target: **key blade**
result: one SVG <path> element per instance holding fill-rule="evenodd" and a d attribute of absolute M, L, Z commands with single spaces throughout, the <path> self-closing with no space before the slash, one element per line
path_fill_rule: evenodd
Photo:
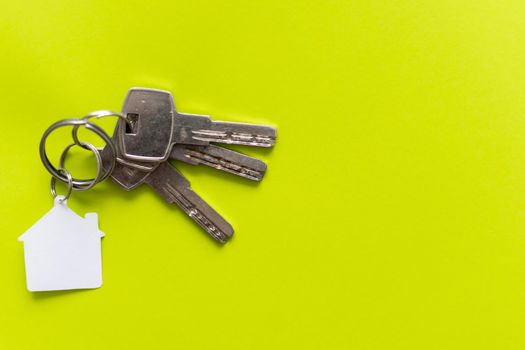
<path fill-rule="evenodd" d="M 173 148 L 169 158 L 181 161 L 194 165 L 201 164 L 239 176 L 248 179 L 256 181 L 262 180 L 267 168 L 266 164 L 260 160 L 222 147 L 212 145 L 206 146 L 194 146 L 190 145 L 176 144 Z"/>
<path fill-rule="evenodd" d="M 272 147 L 275 143 L 277 131 L 275 128 L 264 125 L 228 122 L 216 121 L 218 122 L 212 122 L 208 128 L 202 129 L 196 129 L 192 130 L 193 139 L 201 141 L 229 144 L 233 144 L 262 147 Z"/>
<path fill-rule="evenodd" d="M 169 203 L 175 203 L 191 218 L 218 242 L 225 243 L 231 238 L 234 232 L 232 226 L 199 196 L 189 188 L 189 182 L 177 169 L 167 162 L 163 162 L 146 178 L 144 182 L 151 186 L 157 192 Z"/>
<path fill-rule="evenodd" d="M 199 140 L 195 139 L 192 131 L 197 130 L 205 130 L 211 128 L 212 122 L 209 116 L 176 112 L 174 119 L 174 134 L 173 139 L 177 145 L 177 143 L 193 145 L 207 145 L 210 143 L 204 140 Z"/>

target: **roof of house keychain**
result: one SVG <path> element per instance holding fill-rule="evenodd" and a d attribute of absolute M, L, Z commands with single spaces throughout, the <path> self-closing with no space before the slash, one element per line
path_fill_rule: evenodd
<path fill-rule="evenodd" d="M 228 222 L 191 189 L 188 180 L 167 160 L 172 159 L 195 165 L 201 164 L 255 181 L 260 181 L 266 172 L 266 164 L 259 160 L 210 143 L 217 143 L 264 147 L 273 147 L 276 137 L 276 129 L 268 126 L 242 123 L 214 122 L 207 116 L 184 114 L 176 112 L 171 93 L 159 90 L 135 88 L 129 90 L 121 114 L 109 111 L 98 111 L 79 119 L 64 119 L 53 124 L 45 132 L 40 143 L 40 156 L 45 167 L 52 175 L 51 190 L 54 200 L 54 207 L 18 239 L 24 242 L 27 284 L 29 291 L 39 291 L 96 288 L 102 285 L 101 239 L 104 235 L 98 228 L 97 214 L 91 213 L 81 217 L 67 207 L 67 201 L 73 191 L 86 191 L 109 176 L 126 190 L 134 189 L 143 183 L 148 184 L 170 203 L 176 204 L 219 243 L 226 243 L 233 234 L 233 229 Z M 75 145 L 94 152 L 97 162 L 97 173 L 93 179 L 76 179 L 63 167 L 68 151 Z M 73 142 L 64 149 L 57 169 L 49 160 L 46 153 L 46 139 L 53 131 L 63 126 L 72 126 Z M 78 139 L 78 127 L 85 127 L 103 139 L 106 145 L 102 150 Z M 119 117 L 112 139 L 102 128 L 88 120 L 102 117 Z M 55 189 L 56 179 L 69 185 L 66 196 L 57 196 Z"/>

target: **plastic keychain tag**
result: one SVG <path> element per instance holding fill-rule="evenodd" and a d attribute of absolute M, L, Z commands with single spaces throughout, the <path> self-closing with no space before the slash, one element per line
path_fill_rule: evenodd
<path fill-rule="evenodd" d="M 104 235 L 98 228 L 98 218 L 96 213 L 87 213 L 85 217 L 81 217 L 69 208 L 63 196 L 57 196 L 54 200 L 54 207 L 21 236 L 18 241 L 24 241 L 24 251 L 27 286 L 28 290 L 33 292 L 44 291 L 99 288 L 102 284 L 101 239 Z"/>

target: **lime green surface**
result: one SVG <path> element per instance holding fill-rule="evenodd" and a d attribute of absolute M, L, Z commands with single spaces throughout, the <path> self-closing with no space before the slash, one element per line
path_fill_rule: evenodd
<path fill-rule="evenodd" d="M 364 1 L 48 1 L 3 1 L 0 12 L 1 191 L 0 226 L 0 349 L 524 349 L 525 345 L 525 2 L 517 0 Z M 221 248 L 175 207 L 166 204 L 147 187 L 127 193 L 109 181 L 88 192 L 74 194 L 69 205 L 79 213 L 97 211 L 106 237 L 103 242 L 104 287 L 91 291 L 32 294 L 25 290 L 22 244 L 16 239 L 53 205 L 48 189 L 49 177 L 38 158 L 38 143 L 43 130 L 57 119 L 80 116 L 95 109 L 119 110 L 128 88 L 135 86 L 172 90 L 179 111 L 212 115 L 215 119 L 268 123 L 279 128 L 278 142 L 274 150 L 241 149 L 268 162 L 269 171 L 260 185 L 203 167 L 179 166 L 197 192 L 235 225 L 235 239 Z M 77 150 L 68 166 L 76 176 L 93 174 L 93 159 Z M 66 131 L 55 134 L 49 150 L 56 162 L 60 149 L 70 142 Z"/>

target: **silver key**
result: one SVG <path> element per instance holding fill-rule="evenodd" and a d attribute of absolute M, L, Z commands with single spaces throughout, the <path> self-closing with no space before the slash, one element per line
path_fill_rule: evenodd
<path fill-rule="evenodd" d="M 176 112 L 175 119 L 175 141 L 179 143 L 199 145 L 213 143 L 233 144 L 262 147 L 270 147 L 274 145 L 276 137 L 276 129 L 272 127 L 263 125 L 233 122 L 216 121 L 212 121 L 210 117 L 201 115 L 180 113 Z"/>
<path fill-rule="evenodd" d="M 169 203 L 175 203 L 191 218 L 216 240 L 221 243 L 226 243 L 232 236 L 234 232 L 232 226 L 219 214 L 203 200 L 203 199 L 190 189 L 190 183 L 176 168 L 167 162 L 161 162 L 158 167 L 146 177 L 144 182 L 150 186 L 158 193 Z"/>
<path fill-rule="evenodd" d="M 266 171 L 267 166 L 263 161 L 225 148 L 212 145 L 206 146 L 197 146 L 181 144 L 175 144 L 170 155 L 170 159 L 182 161 L 191 164 L 196 165 L 201 164 L 255 181 L 261 181 Z"/>
<path fill-rule="evenodd" d="M 177 169 L 167 162 L 154 163 L 153 170 L 147 171 L 118 162 L 117 163 L 111 174 L 111 178 L 122 187 L 127 190 L 131 190 L 144 183 L 149 185 L 169 203 L 175 203 L 191 218 L 216 240 L 221 243 L 227 242 L 232 236 L 234 232 L 232 226 L 200 197 L 190 189 L 190 183 Z M 106 147 L 101 153 L 104 167 L 106 168 L 110 164 L 109 157 L 112 155 Z"/>
<path fill-rule="evenodd" d="M 127 114 L 131 125 L 118 124 L 113 136 L 114 141 L 121 135 L 117 128 L 138 129 L 137 120 L 134 116 L 140 113 L 152 122 L 141 127 L 141 133 L 145 138 L 133 138 L 130 147 L 137 152 L 143 153 L 145 149 L 152 147 L 158 153 L 170 137 L 164 128 L 159 127 L 160 124 L 165 123 L 171 118 L 169 113 L 164 112 L 168 110 L 174 110 L 171 94 L 162 91 L 149 89 L 132 89 L 128 94 L 123 107 L 123 114 Z M 176 143 L 169 156 L 172 159 L 179 160 L 193 165 L 202 164 L 240 176 L 251 180 L 260 181 L 266 170 L 266 164 L 260 160 L 226 149 L 216 146 L 193 146 Z M 129 160 L 120 155 L 117 158 L 117 162 L 125 166 L 148 172 L 156 166 L 156 162 L 143 162 L 133 159 Z M 181 123 L 179 133 L 183 134 L 187 123 Z M 201 116 L 195 116 L 194 121 L 202 120 Z M 159 130 L 150 130 L 154 125 Z M 125 113 L 130 110 L 136 113 Z M 149 136 L 151 143 L 147 142 Z M 120 146 L 120 141 L 115 143 Z"/>
<path fill-rule="evenodd" d="M 175 108 L 171 94 L 165 91 L 151 89 L 135 88 L 129 91 L 124 104 L 122 113 L 132 122 L 130 128 L 119 127 L 119 142 L 123 158 L 147 162 L 157 162 L 167 160 L 174 144 L 179 143 L 193 145 L 207 146 L 210 142 L 265 147 L 270 147 L 275 143 L 276 129 L 269 126 L 242 123 L 214 122 L 207 116 L 178 113 Z M 120 123 L 121 127 L 125 125 L 121 120 Z"/>

